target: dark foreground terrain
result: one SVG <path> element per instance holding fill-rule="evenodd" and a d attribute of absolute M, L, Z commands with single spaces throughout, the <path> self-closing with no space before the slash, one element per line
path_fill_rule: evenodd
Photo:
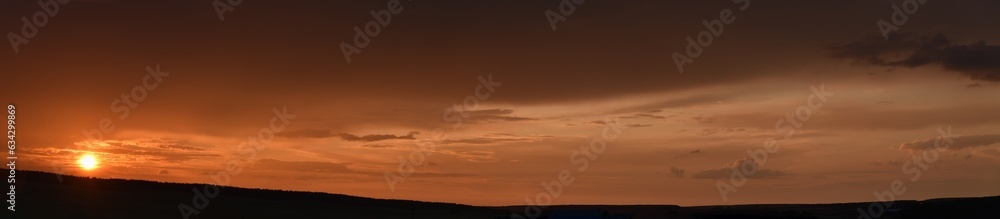
<path fill-rule="evenodd" d="M 197 196 L 193 189 L 204 190 L 205 185 L 151 182 L 147 181 L 110 179 L 97 179 L 58 175 L 44 172 L 17 171 L 16 212 L 3 209 L 3 218 L 184 218 L 178 206 L 183 202 L 199 213 L 189 218 L 362 218 L 366 219 L 397 218 L 414 219 L 419 218 L 436 219 L 483 218 L 487 219 L 508 218 L 513 211 L 524 215 L 525 206 L 483 207 L 444 203 L 376 199 L 325 193 L 251 189 L 227 187 L 221 189 L 221 193 L 210 199 L 205 193 L 202 199 L 208 201 L 203 209 L 198 209 L 191 200 Z M 682 207 L 670 205 L 598 206 L 552 206 L 544 208 L 541 218 L 546 218 L 551 211 L 602 210 L 610 215 L 625 216 L 635 219 L 674 218 L 859 218 L 857 207 L 867 209 L 870 203 L 847 203 L 843 204 L 710 206 L 698 207 Z M 979 218 L 1000 219 L 1000 196 L 996 197 L 935 199 L 922 201 L 896 201 L 880 218 Z"/>

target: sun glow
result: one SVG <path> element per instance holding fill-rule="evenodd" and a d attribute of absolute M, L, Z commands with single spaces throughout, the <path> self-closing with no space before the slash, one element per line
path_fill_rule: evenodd
<path fill-rule="evenodd" d="M 81 156 L 79 160 L 77 162 L 82 169 L 87 170 L 92 170 L 98 167 L 99 162 L 98 161 L 96 157 L 90 154 L 86 154 L 82 156 Z"/>

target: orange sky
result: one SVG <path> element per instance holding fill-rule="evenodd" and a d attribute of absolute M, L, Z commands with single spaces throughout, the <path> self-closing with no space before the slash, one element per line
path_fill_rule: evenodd
<path fill-rule="evenodd" d="M 19 168 L 79 175 L 207 184 L 232 161 L 242 169 L 227 183 L 231 186 L 339 193 L 369 197 L 492 205 L 523 205 L 526 199 L 546 190 L 541 184 L 558 178 L 562 170 L 571 170 L 575 179 L 552 204 L 659 204 L 704 205 L 760 203 L 818 203 L 872 201 L 896 179 L 910 179 L 905 165 L 949 126 L 957 138 L 908 188 L 899 199 L 1000 195 L 1000 98 L 1000 51 L 995 23 L 1000 4 L 980 1 L 933 2 L 934 7 L 921 7 L 890 41 L 884 41 L 875 22 L 892 16 L 889 0 L 846 3 L 753 2 L 746 11 L 735 11 L 736 20 L 680 74 L 670 54 L 685 49 L 685 38 L 704 30 L 701 20 L 718 18 L 719 10 L 738 7 L 726 0 L 711 3 L 644 1 L 627 4 L 605 1 L 586 1 L 553 32 L 543 12 L 557 7 L 559 2 L 406 2 L 404 10 L 348 64 L 337 45 L 354 37 L 353 27 L 371 20 L 368 11 L 385 8 L 384 2 L 318 3 L 314 4 L 247 1 L 219 21 L 209 2 L 142 1 L 72 1 L 17 52 L 0 52 L 0 101 L 18 106 Z M 820 86 L 834 95 L 794 132 L 753 176 L 723 201 L 716 182 L 728 182 L 732 166 L 743 161 L 748 149 L 759 149 L 766 139 L 785 136 L 774 124 L 800 108 Z M 585 172 L 574 152 L 603 136 L 607 118 L 618 118 L 621 134 L 589 162 Z M 434 139 L 437 143 L 424 164 L 390 189 L 384 173 L 396 173 L 402 156 L 406 158 Z M 20 33 L 20 18 L 40 10 L 36 4 L 0 2 L 0 31 Z M 239 145 L 264 129 L 277 134 L 267 143 L 250 150 Z M 100 162 L 94 170 L 81 170 L 77 161 L 89 153 Z M 99 140 L 83 135 L 101 130 L 103 118 L 110 122 Z M 443 130 L 443 138 L 434 138 L 435 129 Z"/>

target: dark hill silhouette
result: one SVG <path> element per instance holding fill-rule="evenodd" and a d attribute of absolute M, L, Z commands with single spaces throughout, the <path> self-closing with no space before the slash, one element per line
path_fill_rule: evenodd
<path fill-rule="evenodd" d="M 3 218 L 182 218 L 177 204 L 185 203 L 191 205 L 194 188 L 202 189 L 205 184 L 188 184 L 119 179 L 104 179 L 70 176 L 34 171 L 17 171 L 17 212 L 11 212 L 4 209 Z M 513 212 L 523 213 L 525 206 L 481 207 L 447 203 L 378 199 L 324 193 L 224 187 L 217 197 L 210 199 L 209 205 L 193 218 L 354 218 L 373 219 L 390 218 L 415 219 L 419 218 L 436 219 L 489 219 L 506 218 Z M 611 214 L 630 216 L 634 219 L 689 218 L 707 219 L 720 218 L 858 218 L 857 207 L 867 208 L 870 203 L 842 203 L 838 204 L 784 204 L 683 207 L 672 205 L 570 205 L 545 207 L 542 219 L 553 210 L 604 210 Z M 960 218 L 1000 218 L 1000 196 L 976 198 L 951 198 L 920 201 L 895 201 L 889 212 L 879 218 L 887 219 Z"/>
<path fill-rule="evenodd" d="M 32 171 L 17 171 L 16 212 L 12 213 L 4 209 L 5 218 L 183 218 L 177 206 L 183 202 L 192 206 L 193 188 L 203 189 L 203 184 L 187 184 L 118 179 L 104 179 L 70 176 L 64 176 L 60 183 L 56 174 Z M 389 218 L 491 218 L 505 214 L 503 210 L 455 204 L 367 198 L 336 194 L 224 187 L 218 196 L 210 200 L 209 205 L 197 215 L 190 218 Z"/>

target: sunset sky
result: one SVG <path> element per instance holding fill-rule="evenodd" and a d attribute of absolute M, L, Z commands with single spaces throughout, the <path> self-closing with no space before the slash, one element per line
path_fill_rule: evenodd
<path fill-rule="evenodd" d="M 211 176 L 232 161 L 246 162 L 228 186 L 326 192 L 368 197 L 488 205 L 524 205 L 526 199 L 546 190 L 540 183 L 558 179 L 560 171 L 571 170 L 575 179 L 552 204 L 654 204 L 709 205 L 768 203 L 820 203 L 874 201 L 873 192 L 889 189 L 892 181 L 903 178 L 908 190 L 898 199 L 917 199 L 1000 195 L 1000 17 L 1000 2 L 983 0 L 927 1 L 885 40 L 876 22 L 893 19 L 893 4 L 902 5 L 905 1 L 752 1 L 744 11 L 733 1 L 584 1 L 553 30 L 544 12 L 559 10 L 560 1 L 400 1 L 401 10 L 349 63 L 340 49 L 341 42 L 354 44 L 355 29 L 373 20 L 370 11 L 386 10 L 386 1 L 244 1 L 220 19 L 211 1 L 107 0 L 74 0 L 62 6 L 27 43 L 0 49 L 0 101 L 17 105 L 19 168 L 76 175 L 188 183 L 213 183 Z M 722 200 L 716 182 L 729 182 L 731 168 L 769 138 L 779 138 L 781 148 L 742 186 Z M 671 54 L 685 53 L 686 39 L 706 30 L 702 20 L 712 21 L 728 8 L 736 18 L 680 73 Z M 432 140 L 436 128 L 446 133 L 424 164 L 390 190 L 384 173 L 397 173 L 398 157 L 422 151 L 416 144 Z M 774 124 L 794 113 L 820 88 L 834 94 L 787 140 Z M 571 154 L 602 135 L 609 118 L 617 118 L 624 130 L 582 172 Z M 0 2 L 0 32 L 22 35 L 22 19 L 42 10 L 34 0 Z M 951 130 L 955 142 L 913 182 L 904 165 L 931 148 L 940 129 Z M 294 115 L 277 135 L 248 161 L 237 146 L 261 130 L 274 127 L 275 109 Z M 115 127 L 100 139 L 89 138 L 83 133 L 101 130 L 103 118 Z M 146 94 L 131 106 L 121 99 L 137 92 Z M 461 109 L 471 96 L 479 105 L 448 114 L 457 104 Z M 89 154 L 97 166 L 85 169 L 80 160 Z"/>

